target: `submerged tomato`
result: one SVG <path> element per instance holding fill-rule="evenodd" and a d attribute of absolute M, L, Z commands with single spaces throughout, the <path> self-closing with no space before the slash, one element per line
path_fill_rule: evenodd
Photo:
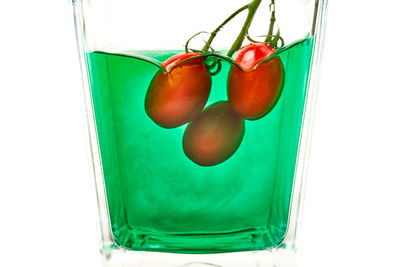
<path fill-rule="evenodd" d="M 231 108 L 228 102 L 222 101 L 213 104 L 205 109 L 198 117 L 187 126 L 183 138 L 183 150 L 187 157 L 200 166 L 212 166 L 221 163 L 231 157 L 238 148 L 244 136 L 244 122 Z"/>
<path fill-rule="evenodd" d="M 233 66 L 230 71 L 228 81 L 228 99 L 233 110 L 243 118 L 250 120 L 258 119 L 264 116 L 273 108 L 280 96 L 284 82 L 284 67 L 279 57 L 275 57 L 269 60 L 259 63 L 272 55 L 277 51 L 272 46 L 262 43 L 252 43 L 238 50 L 234 58 L 235 62 L 245 71 L 240 70 L 238 67 Z"/>
<path fill-rule="evenodd" d="M 189 53 L 185 54 L 180 54 L 173 56 L 166 61 L 163 66 L 167 73 L 163 73 L 161 70 L 156 73 L 151 82 L 148 89 L 145 100 L 145 110 L 149 117 L 157 124 L 165 128 L 173 128 L 184 124 L 194 119 L 203 109 L 208 99 L 211 88 L 211 76 L 204 62 L 204 58 L 192 58 L 202 55 L 198 53 Z"/>

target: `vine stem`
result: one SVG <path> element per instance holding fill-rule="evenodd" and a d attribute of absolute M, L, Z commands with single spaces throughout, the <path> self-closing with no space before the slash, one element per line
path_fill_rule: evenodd
<path fill-rule="evenodd" d="M 240 48 L 244 40 L 255 14 L 262 0 L 254 0 L 247 6 L 248 12 L 248 14 L 244 24 L 237 38 L 227 54 L 227 56 L 232 56 L 234 52 Z"/>
<path fill-rule="evenodd" d="M 271 0 L 271 4 L 269 5 L 270 7 L 271 15 L 270 19 L 269 30 L 267 36 L 265 40 L 266 43 L 268 43 L 272 41 L 273 33 L 274 24 L 276 20 L 275 13 L 275 0 Z M 271 10 L 271 8 L 272 8 L 274 9 Z"/>
<path fill-rule="evenodd" d="M 209 38 L 203 48 L 202 51 L 204 53 L 208 51 L 210 47 L 212 42 L 216 36 L 219 31 L 230 21 L 240 13 L 245 10 L 249 8 L 249 5 L 247 4 L 239 9 L 233 13 L 220 25 L 211 33 Z"/>
<path fill-rule="evenodd" d="M 193 49 L 189 49 L 189 44 L 192 39 L 200 34 L 204 33 L 208 33 L 204 31 L 203 31 L 196 33 L 196 34 L 189 38 L 185 45 L 185 52 L 188 53 L 189 53 L 189 50 L 195 51 Z M 205 53 L 203 51 L 199 51 L 197 52 L 201 52 Z"/>
<path fill-rule="evenodd" d="M 258 8 L 262 1 L 263 0 L 253 0 L 252 2 L 240 8 L 233 13 L 226 19 L 211 33 L 209 38 L 205 44 L 201 51 L 203 53 L 207 52 L 210 48 L 213 41 L 219 31 L 229 22 L 235 17 L 243 11 L 248 9 L 248 14 L 240 32 L 232 46 L 228 52 L 226 56 L 231 56 L 241 47 L 246 36 L 248 37 L 248 31 Z M 282 37 L 280 37 L 280 33 L 279 28 L 276 35 L 273 35 L 274 24 L 276 20 L 275 13 L 275 0 L 271 0 L 270 7 L 271 14 L 269 28 L 268 33 L 264 42 L 271 45 L 276 46 L 278 41 L 281 40 L 283 46 L 284 43 Z M 185 49 L 188 53 L 188 44 L 193 37 L 197 36 L 200 32 L 190 38 L 186 44 Z"/>

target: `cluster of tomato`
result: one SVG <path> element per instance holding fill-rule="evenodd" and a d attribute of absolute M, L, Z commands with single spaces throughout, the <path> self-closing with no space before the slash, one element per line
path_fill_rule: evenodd
<path fill-rule="evenodd" d="M 217 102 L 205 108 L 211 89 L 211 75 L 205 63 L 205 58 L 198 53 L 190 53 L 174 55 L 162 64 L 167 73 L 158 71 L 150 83 L 145 100 L 145 110 L 149 117 L 158 125 L 165 128 L 174 128 L 189 123 L 184 133 L 183 140 L 183 148 L 185 155 L 195 163 L 201 166 L 212 166 L 223 162 L 233 155 L 240 145 L 244 135 L 244 120 L 254 120 L 262 118 L 273 108 L 281 93 L 284 81 L 284 69 L 280 58 L 276 57 L 266 60 L 276 52 L 273 46 L 262 43 L 251 43 L 238 50 L 233 59 L 240 68 L 232 66 L 229 74 L 227 87 L 228 93 L 228 101 Z"/>

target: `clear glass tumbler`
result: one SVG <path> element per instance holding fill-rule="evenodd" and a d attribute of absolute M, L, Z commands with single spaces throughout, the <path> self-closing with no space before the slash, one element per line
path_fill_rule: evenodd
<path fill-rule="evenodd" d="M 325 25 L 326 0 L 163 0 L 74 0 L 73 4 L 76 30 L 84 80 L 84 95 L 93 167 L 99 210 L 103 265 L 111 267 L 179 266 L 264 267 L 295 266 L 294 255 L 303 196 L 312 112 Z"/>

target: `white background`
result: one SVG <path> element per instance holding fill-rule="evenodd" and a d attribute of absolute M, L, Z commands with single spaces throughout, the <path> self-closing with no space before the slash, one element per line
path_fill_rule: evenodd
<path fill-rule="evenodd" d="M 322 67 L 321 84 L 318 102 L 299 254 L 300 267 L 400 266 L 400 208 L 400 103 L 400 51 L 399 46 L 400 6 L 397 0 L 351 0 L 331 0 L 329 4 L 327 35 Z M 74 37 L 71 5 L 65 0 L 19 1 L 2 1 L 0 7 L 0 235 L 0 265 L 10 267 L 18 266 L 99 267 L 96 207 L 92 181 L 88 176 L 86 143 L 80 98 L 81 80 Z"/>

